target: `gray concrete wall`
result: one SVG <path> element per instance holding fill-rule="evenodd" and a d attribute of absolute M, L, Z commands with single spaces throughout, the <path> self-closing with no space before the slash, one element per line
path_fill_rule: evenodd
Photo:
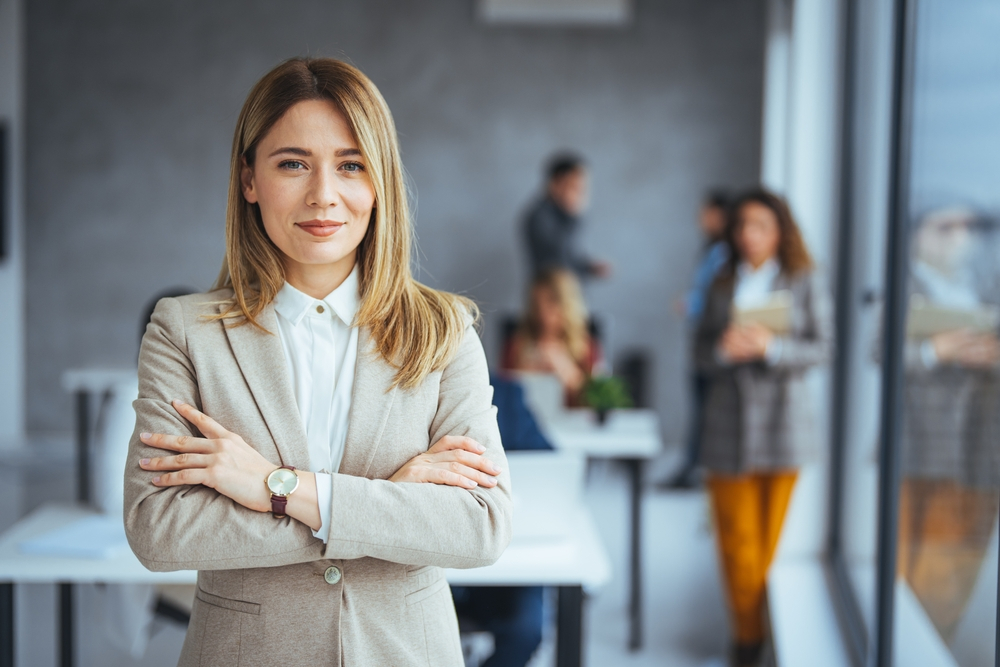
<path fill-rule="evenodd" d="M 285 56 L 312 54 L 348 57 L 376 81 L 396 115 L 405 160 L 418 196 L 418 229 L 422 279 L 434 286 L 470 294 L 485 308 L 485 346 L 495 359 L 499 314 L 519 309 L 525 273 L 516 220 L 539 186 L 540 164 L 553 149 L 571 146 L 592 162 L 594 193 L 584 244 L 616 265 L 614 277 L 588 290 L 593 311 L 613 321 L 612 351 L 641 346 L 654 352 L 653 397 L 670 440 L 682 437 L 686 409 L 684 324 L 671 314 L 671 301 L 684 289 L 701 244 L 692 223 L 703 188 L 719 184 L 746 186 L 758 177 L 764 26 L 763 3 L 758 0 L 638 0 L 633 25 L 624 29 L 497 27 L 476 24 L 472 0 L 367 1 L 301 0 L 293 3 L 179 0 L 172 3 L 34 0 L 27 4 L 27 276 L 28 424 L 35 430 L 66 430 L 71 424 L 70 401 L 59 388 L 59 374 L 69 366 L 134 364 L 142 306 L 157 291 L 176 284 L 206 289 L 216 275 L 221 257 L 229 146 L 236 115 L 250 85 Z"/>
<path fill-rule="evenodd" d="M 5 182 L 0 184 L 6 194 L 3 204 L 7 228 L 2 231 L 7 250 L 5 258 L 0 258 L 0 451 L 21 448 L 24 434 L 24 282 L 23 223 L 23 67 L 24 63 L 23 8 L 21 0 L 0 0 L 0 122 L 8 128 L 7 154 L 0 159 L 6 160 Z"/>

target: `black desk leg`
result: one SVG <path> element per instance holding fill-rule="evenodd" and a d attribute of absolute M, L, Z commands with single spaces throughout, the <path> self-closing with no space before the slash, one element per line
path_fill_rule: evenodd
<path fill-rule="evenodd" d="M 583 639 L 583 593 L 582 586 L 562 586 L 558 588 L 557 621 L 556 667 L 580 667 L 582 663 Z"/>
<path fill-rule="evenodd" d="M 0 583 L 0 667 L 14 667 L 14 635 L 15 631 L 14 616 L 14 584 L 10 582 Z"/>
<path fill-rule="evenodd" d="M 86 390 L 77 390 L 76 395 L 76 441 L 77 451 L 76 455 L 77 475 L 77 500 L 82 503 L 90 503 L 90 457 L 89 453 L 91 433 L 90 422 L 90 393 Z"/>
<path fill-rule="evenodd" d="M 72 667 L 74 663 L 74 632 L 73 583 L 60 583 L 59 588 L 59 627 L 60 639 L 59 643 L 60 659 L 59 663 L 60 667 Z"/>
<path fill-rule="evenodd" d="M 626 461 L 629 469 L 631 488 L 630 567 L 629 630 L 629 638 L 628 647 L 630 651 L 638 651 L 642 645 L 642 592 L 641 588 L 642 578 L 641 564 L 642 548 L 641 532 L 642 518 L 642 473 L 643 461 L 639 459 L 630 459 Z"/>

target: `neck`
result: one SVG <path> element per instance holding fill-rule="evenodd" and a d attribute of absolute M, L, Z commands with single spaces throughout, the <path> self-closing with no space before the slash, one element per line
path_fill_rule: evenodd
<path fill-rule="evenodd" d="M 770 260 L 774 257 L 772 256 L 766 256 L 766 257 L 754 259 L 747 259 L 745 260 L 755 271 L 759 269 Z"/>
<path fill-rule="evenodd" d="M 355 264 L 356 258 L 356 251 L 338 261 L 331 264 L 323 264 L 315 265 L 298 263 L 286 258 L 285 265 L 285 278 L 288 283 L 300 291 L 316 299 L 321 300 L 338 288 L 350 274 Z"/>

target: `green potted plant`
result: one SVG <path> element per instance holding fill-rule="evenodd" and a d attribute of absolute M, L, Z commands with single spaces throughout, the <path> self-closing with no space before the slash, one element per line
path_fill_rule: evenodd
<path fill-rule="evenodd" d="M 594 409 L 599 424 L 603 425 L 611 409 L 629 408 L 633 406 L 633 402 L 626 385 L 620 378 L 609 376 L 592 376 L 587 381 L 583 389 L 582 396 L 584 404 Z"/>

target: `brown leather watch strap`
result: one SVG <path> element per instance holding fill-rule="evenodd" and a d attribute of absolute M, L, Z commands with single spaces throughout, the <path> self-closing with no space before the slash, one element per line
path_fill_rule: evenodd
<path fill-rule="evenodd" d="M 275 494 L 271 494 L 271 510 L 274 518 L 285 518 L 286 514 L 287 496 L 279 496 Z"/>
<path fill-rule="evenodd" d="M 271 510 L 274 517 L 280 519 L 286 517 L 287 496 L 282 496 L 272 493 L 270 498 L 271 502 Z M 295 470 L 294 466 L 282 465 L 277 469 L 287 469 L 291 471 Z"/>

